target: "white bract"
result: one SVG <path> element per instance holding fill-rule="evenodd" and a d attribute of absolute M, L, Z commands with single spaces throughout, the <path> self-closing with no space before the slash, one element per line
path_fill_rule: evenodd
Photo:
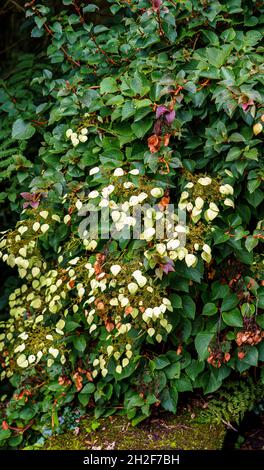
<path fill-rule="evenodd" d="M 197 262 L 198 261 L 196 256 L 192 254 L 187 254 L 185 257 L 185 261 L 188 267 L 193 267 Z"/>
<path fill-rule="evenodd" d="M 89 171 L 89 175 L 91 176 L 98 173 L 99 171 L 100 173 L 100 168 L 99 167 L 95 167 L 93 168 Z"/>
<path fill-rule="evenodd" d="M 233 187 L 231 185 L 227 184 L 223 185 L 221 185 L 219 189 L 220 193 L 227 196 L 229 195 L 233 195 L 234 193 Z"/>
<path fill-rule="evenodd" d="M 110 269 L 111 273 L 115 276 L 117 276 L 121 270 L 122 269 L 120 265 L 112 265 Z"/>
<path fill-rule="evenodd" d="M 212 179 L 209 177 L 202 177 L 198 179 L 198 183 L 203 186 L 207 186 L 211 184 L 212 183 Z"/>
<path fill-rule="evenodd" d="M 121 168 L 116 168 L 114 171 L 113 175 L 116 177 L 120 177 L 124 175 L 124 170 Z"/>
<path fill-rule="evenodd" d="M 155 187 L 157 188 L 153 188 L 150 192 L 153 197 L 158 198 L 163 196 L 164 192 L 165 191 L 161 188 Z"/>

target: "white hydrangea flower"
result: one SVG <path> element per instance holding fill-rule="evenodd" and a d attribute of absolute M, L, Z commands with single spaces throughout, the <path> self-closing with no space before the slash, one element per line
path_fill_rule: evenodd
<path fill-rule="evenodd" d="M 192 218 L 196 218 L 197 217 L 202 213 L 202 209 L 197 209 L 199 208 L 195 206 L 192 211 Z"/>
<path fill-rule="evenodd" d="M 197 257 L 195 255 L 191 254 L 187 254 L 185 257 L 185 261 L 187 266 L 190 267 L 194 266 L 197 262 Z"/>
<path fill-rule="evenodd" d="M 234 190 L 232 186 L 228 184 L 224 184 L 226 185 L 221 185 L 219 189 L 220 193 L 227 196 L 229 195 L 233 195 L 234 194 Z"/>
<path fill-rule="evenodd" d="M 110 269 L 111 273 L 115 276 L 117 276 L 121 270 L 122 269 L 120 265 L 112 265 Z"/>
<path fill-rule="evenodd" d="M 123 186 L 125 189 L 129 189 L 134 187 L 134 184 L 131 182 L 124 182 Z"/>
<path fill-rule="evenodd" d="M 54 348 L 50 347 L 49 349 L 49 353 L 56 359 L 59 353 L 59 350 L 56 348 Z"/>
<path fill-rule="evenodd" d="M 158 243 L 156 246 L 156 250 L 159 255 L 162 256 L 166 253 L 166 245 L 162 243 Z"/>
<path fill-rule="evenodd" d="M 107 353 L 109 357 L 112 353 L 113 353 L 114 349 L 112 345 L 108 345 L 107 348 Z"/>
<path fill-rule="evenodd" d="M 146 240 L 148 241 L 152 239 L 155 234 L 155 229 L 152 227 L 147 228 L 141 235 L 141 238 Z"/>
<path fill-rule="evenodd" d="M 113 173 L 113 176 L 118 177 L 120 177 L 124 175 L 125 174 L 123 169 L 119 167 L 120 168 L 116 168 Z"/>
<path fill-rule="evenodd" d="M 33 231 L 37 232 L 38 231 L 40 227 L 40 223 L 39 222 L 35 222 L 32 227 Z"/>
<path fill-rule="evenodd" d="M 135 176 L 139 174 L 139 170 L 137 169 L 133 169 L 129 171 L 129 173 Z"/>
<path fill-rule="evenodd" d="M 139 203 L 143 202 L 147 197 L 148 199 L 148 195 L 144 192 L 143 192 L 138 195 L 138 199 Z"/>
<path fill-rule="evenodd" d="M 78 136 L 78 138 L 81 143 L 85 143 L 88 139 L 87 135 L 82 135 L 82 134 Z"/>
<path fill-rule="evenodd" d="M 204 205 L 204 201 L 201 197 L 197 197 L 195 200 L 195 205 L 198 209 L 202 209 L 203 205 Z"/>
<path fill-rule="evenodd" d="M 132 282 L 127 285 L 129 286 L 127 286 L 130 293 L 131 295 L 132 293 L 132 295 L 136 293 L 138 289 L 138 284 L 134 283 L 136 282 Z"/>
<path fill-rule="evenodd" d="M 218 207 L 215 203 L 211 202 L 209 205 L 209 208 L 214 211 L 217 212 L 219 212 L 219 208 Z"/>
<path fill-rule="evenodd" d="M 204 216 L 207 221 L 211 221 L 218 216 L 218 212 L 216 212 L 210 209 L 209 209 L 205 211 Z"/>
<path fill-rule="evenodd" d="M 151 190 L 150 192 L 153 197 L 158 198 L 163 196 L 164 194 L 164 190 L 162 188 L 156 187 L 152 189 Z"/>
<path fill-rule="evenodd" d="M 91 191 L 88 195 L 89 200 L 90 199 L 94 199 L 98 197 L 99 196 L 99 192 L 96 190 Z"/>
<path fill-rule="evenodd" d="M 134 206 L 138 204 L 139 202 L 138 197 L 136 196 L 131 196 L 129 200 L 129 204 L 130 206 Z"/>
<path fill-rule="evenodd" d="M 122 214 L 118 211 L 115 211 L 115 210 L 111 212 L 111 216 L 113 221 L 116 222 L 120 219 L 121 215 Z"/>
<path fill-rule="evenodd" d="M 74 131 L 70 128 L 68 129 L 67 129 L 66 133 L 66 137 L 69 138 L 72 136 L 73 132 Z"/>
<path fill-rule="evenodd" d="M 172 239 L 168 241 L 167 245 L 167 249 L 170 250 L 176 250 L 180 245 L 180 241 L 177 239 Z"/>
<path fill-rule="evenodd" d="M 212 258 L 211 254 L 207 252 L 203 251 L 201 255 L 201 258 L 208 263 L 210 263 Z"/>
<path fill-rule="evenodd" d="M 99 204 L 99 206 L 103 208 L 104 207 L 108 207 L 109 205 L 109 200 L 107 199 L 102 199 Z"/>
<path fill-rule="evenodd" d="M 82 207 L 82 202 L 79 200 L 77 200 L 75 204 L 76 207 L 79 211 Z"/>
<path fill-rule="evenodd" d="M 68 223 L 71 219 L 71 217 L 68 213 L 64 218 L 64 220 L 63 218 L 64 224 L 68 224 Z"/>
<path fill-rule="evenodd" d="M 151 338 L 155 333 L 155 329 L 153 328 L 149 328 L 147 331 L 148 334 Z"/>
<path fill-rule="evenodd" d="M 203 251 L 209 254 L 211 254 L 211 248 L 208 244 L 204 244 L 203 247 Z"/>
<path fill-rule="evenodd" d="M 202 177 L 198 179 L 198 183 L 203 186 L 207 186 L 211 184 L 212 183 L 212 179 L 209 177 Z"/>
<path fill-rule="evenodd" d="M 93 168 L 89 171 L 89 175 L 91 176 L 98 173 L 99 171 L 100 173 L 100 168 L 99 167 L 95 167 Z"/>
<path fill-rule="evenodd" d="M 78 138 L 71 138 L 72 143 L 75 148 L 79 143 L 80 142 Z"/>
<path fill-rule="evenodd" d="M 234 203 L 230 198 L 226 198 L 224 201 L 224 205 L 231 207 L 235 208 Z"/>
<path fill-rule="evenodd" d="M 114 191 L 115 187 L 112 185 L 110 185 L 108 186 L 104 188 L 103 187 L 102 194 L 105 199 L 106 198 Z"/>

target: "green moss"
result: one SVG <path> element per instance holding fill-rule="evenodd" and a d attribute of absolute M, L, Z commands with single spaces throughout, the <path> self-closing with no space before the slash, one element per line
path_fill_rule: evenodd
<path fill-rule="evenodd" d="M 221 424 L 202 424 L 198 423 L 191 418 L 190 414 L 185 409 L 184 412 L 177 415 L 164 415 L 158 418 L 153 418 L 135 428 L 124 417 L 116 416 L 100 420 L 100 427 L 95 431 L 91 431 L 91 425 L 94 420 L 93 418 L 87 418 L 80 423 L 80 431 L 78 435 L 73 432 L 68 432 L 62 435 L 54 436 L 47 441 L 44 449 L 51 450 L 74 450 L 97 449 L 116 449 L 131 450 L 135 449 L 150 450 L 167 450 L 172 449 L 195 450 L 201 449 L 210 450 L 221 449 L 225 434 L 225 427 Z"/>

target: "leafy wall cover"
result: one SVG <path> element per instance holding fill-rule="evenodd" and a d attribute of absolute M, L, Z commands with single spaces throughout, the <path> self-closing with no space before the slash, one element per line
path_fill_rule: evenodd
<path fill-rule="evenodd" d="M 197 389 L 206 394 L 216 391 L 228 377 L 250 375 L 253 368 L 263 381 L 264 342 L 263 185 L 264 68 L 263 59 L 264 4 L 260 0 L 110 0 L 93 4 L 85 1 L 64 0 L 59 2 L 26 3 L 25 26 L 41 47 L 37 52 L 21 54 L 7 78 L 0 82 L 0 177 L 3 183 L 1 199 L 18 218 L 0 238 L 1 259 L 12 271 L 16 283 L 9 288 L 8 316 L 1 322 L 0 347 L 1 378 L 6 388 L 2 413 L 1 445 L 16 447 L 33 443 L 53 432 L 62 432 L 68 425 L 69 408 L 79 416 L 92 409 L 96 416 L 108 416 L 120 410 L 136 425 L 158 407 L 176 413 L 179 394 Z M 100 216 L 108 208 L 115 234 L 134 227 L 135 219 L 127 212 L 139 204 L 149 204 L 146 226 L 139 237 L 80 237 L 80 225 L 93 205 Z M 165 219 L 172 204 L 175 208 L 175 229 L 168 237 L 157 238 L 155 219 Z M 177 208 L 186 213 L 186 225 L 179 224 Z M 183 234 L 186 239 L 184 247 L 180 241 Z"/>

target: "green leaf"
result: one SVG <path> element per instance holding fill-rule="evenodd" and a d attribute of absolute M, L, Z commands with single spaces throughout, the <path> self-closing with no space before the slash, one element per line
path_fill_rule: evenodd
<path fill-rule="evenodd" d="M 243 361 L 244 363 L 248 364 L 253 367 L 258 365 L 258 351 L 257 347 L 254 347 L 250 346 L 246 348 L 245 353 L 246 353 L 244 358 Z"/>
<path fill-rule="evenodd" d="M 258 161 L 258 150 L 256 148 L 252 148 L 249 150 L 244 152 L 244 156 L 248 159 Z"/>
<path fill-rule="evenodd" d="M 27 406 L 29 407 L 25 407 L 20 413 L 20 418 L 27 421 L 31 419 L 35 416 L 36 412 L 36 409 L 32 406 Z"/>
<path fill-rule="evenodd" d="M 228 162 L 236 160 L 239 158 L 243 150 L 237 147 L 234 147 L 230 149 L 227 155 L 226 160 Z"/>
<path fill-rule="evenodd" d="M 221 310 L 223 313 L 223 311 L 225 312 L 234 308 L 239 302 L 239 300 L 236 294 L 230 294 L 224 298 L 221 306 Z"/>
<path fill-rule="evenodd" d="M 182 308 L 182 301 L 181 297 L 177 294 L 173 293 L 170 297 L 171 303 L 173 307 L 173 308 L 178 309 Z"/>
<path fill-rule="evenodd" d="M 159 355 L 161 356 L 156 357 L 153 362 L 155 366 L 155 369 L 159 370 L 164 368 L 170 364 L 170 363 L 169 359 L 165 356 L 163 355 Z"/>
<path fill-rule="evenodd" d="M 26 140 L 32 137 L 34 134 L 36 130 L 30 123 L 24 121 L 23 119 L 19 118 L 13 123 L 12 130 L 12 137 L 13 139 L 22 140 Z"/>
<path fill-rule="evenodd" d="M 0 429 L 0 441 L 2 441 L 8 439 L 11 435 L 11 431 L 9 429 L 7 430 Z"/>
<path fill-rule="evenodd" d="M 86 346 L 86 340 L 84 336 L 82 335 L 78 336 L 76 336 L 73 338 L 73 342 L 74 346 L 78 351 L 82 353 L 85 350 Z"/>
<path fill-rule="evenodd" d="M 193 389 L 190 379 L 186 376 L 184 377 L 182 377 L 176 381 L 175 380 L 175 385 L 179 393 L 180 392 L 192 391 Z"/>
<path fill-rule="evenodd" d="M 260 361 L 264 361 L 264 343 L 263 341 L 257 346 L 258 352 L 258 358 Z"/>
<path fill-rule="evenodd" d="M 208 351 L 208 347 L 214 335 L 215 334 L 205 332 L 202 332 L 198 333 L 195 339 L 195 346 L 196 350 L 198 353 L 199 359 L 200 361 L 204 361 L 208 356 L 209 355 Z"/>
<path fill-rule="evenodd" d="M 256 189 L 252 194 L 248 193 L 246 197 L 247 201 L 255 208 L 260 205 L 264 198 L 264 194 L 262 190 L 260 189 Z"/>
<path fill-rule="evenodd" d="M 206 55 L 209 63 L 214 66 L 218 68 L 222 66 L 228 58 L 233 47 L 233 45 L 222 45 L 221 48 L 211 47 L 213 48 L 206 48 Z"/>
<path fill-rule="evenodd" d="M 88 383 L 84 386 L 80 392 L 80 394 L 90 394 L 94 392 L 95 390 L 95 385 L 91 382 Z"/>
<path fill-rule="evenodd" d="M 100 84 L 100 90 L 101 94 L 112 93 L 118 91 L 118 87 L 116 81 L 116 79 L 112 77 L 107 77 L 103 79 Z"/>
<path fill-rule="evenodd" d="M 66 322 L 66 324 L 65 331 L 68 332 L 74 331 L 76 328 L 80 328 L 81 325 L 78 323 L 74 321 L 70 321 L 72 320 Z"/>
<path fill-rule="evenodd" d="M 248 236 L 246 239 L 245 244 L 246 249 L 250 252 L 258 245 L 258 241 L 259 241 L 257 238 L 252 236 Z"/>
<path fill-rule="evenodd" d="M 203 308 L 202 315 L 209 316 L 215 315 L 218 311 L 218 310 L 217 306 L 213 303 L 209 302 L 210 303 L 206 303 Z"/>
<path fill-rule="evenodd" d="M 167 367 L 166 368 L 164 371 L 168 379 L 177 379 L 180 377 L 180 373 L 181 367 L 179 362 L 172 364 Z"/>
<path fill-rule="evenodd" d="M 186 367 L 185 371 L 192 381 L 195 381 L 196 377 L 203 371 L 205 366 L 205 362 L 204 361 L 196 360 L 192 360 L 191 364 Z"/>
<path fill-rule="evenodd" d="M 182 298 L 183 309 L 183 313 L 184 317 L 192 319 L 196 318 L 195 317 L 196 306 L 194 302 L 190 296 L 188 296 L 184 295 Z"/>
<path fill-rule="evenodd" d="M 256 318 L 256 322 L 263 330 L 264 328 L 264 314 L 260 314 L 262 315 L 257 315 Z M 263 343 L 264 345 L 264 342 Z"/>
<path fill-rule="evenodd" d="M 219 389 L 220 388 L 222 384 L 222 380 L 220 379 L 215 378 L 215 377 L 211 372 L 209 379 L 209 380 L 204 390 L 204 393 L 207 394 L 212 393 Z"/>
<path fill-rule="evenodd" d="M 142 121 L 136 122 L 133 123 L 131 127 L 133 132 L 138 138 L 142 138 L 148 131 L 151 127 L 153 123 L 153 120 L 149 118 L 147 118 Z"/>
<path fill-rule="evenodd" d="M 135 111 L 135 107 L 133 101 L 129 100 L 130 101 L 126 101 L 122 107 L 122 121 L 123 121 L 134 115 Z"/>
<path fill-rule="evenodd" d="M 222 317 L 226 325 L 230 326 L 239 327 L 243 327 L 243 318 L 239 309 L 237 308 L 234 309 L 227 312 L 222 312 Z"/>
<path fill-rule="evenodd" d="M 175 414 L 177 409 L 178 393 L 175 387 L 173 388 L 171 387 L 170 389 L 166 387 L 163 391 L 160 398 L 161 400 L 161 406 L 167 411 L 169 411 Z"/>

